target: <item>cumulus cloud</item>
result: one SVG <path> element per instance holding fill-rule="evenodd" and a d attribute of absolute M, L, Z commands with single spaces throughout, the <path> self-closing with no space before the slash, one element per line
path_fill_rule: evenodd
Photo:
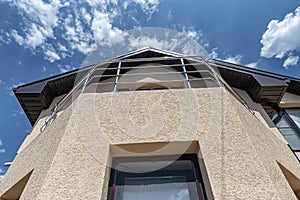
<path fill-rule="evenodd" d="M 243 56 L 241 55 L 238 55 L 234 56 L 229 56 L 224 59 L 224 61 L 231 63 L 237 64 L 241 64 L 241 60 Z"/>
<path fill-rule="evenodd" d="M 93 32 L 94 38 L 97 43 L 102 42 L 106 40 L 108 41 L 117 36 L 118 35 L 122 34 L 122 32 L 121 30 L 117 28 L 112 26 L 111 22 L 107 13 L 99 12 L 100 11 L 95 11 L 94 14 L 94 19 L 93 19 L 91 28 Z"/>
<path fill-rule="evenodd" d="M 213 59 L 218 59 L 218 53 L 217 52 L 218 48 L 216 47 L 210 50 L 212 51 L 209 53 L 209 57 Z"/>
<path fill-rule="evenodd" d="M 151 16 L 153 13 L 158 11 L 158 6 L 160 2 L 160 0 L 126 0 L 123 2 L 123 6 L 126 10 L 128 6 L 128 5 L 133 3 L 137 4 L 141 7 L 143 11 L 149 15 L 149 18 L 151 18 Z"/>
<path fill-rule="evenodd" d="M 44 53 L 45 55 L 45 59 L 49 60 L 51 63 L 52 63 L 57 60 L 60 60 L 60 56 L 55 52 L 51 50 L 47 49 L 46 49 Z"/>
<path fill-rule="evenodd" d="M 250 68 L 255 68 L 253 69 L 257 68 L 257 66 L 258 62 L 253 62 L 246 65 L 246 66 Z"/>
<path fill-rule="evenodd" d="M 129 44 L 128 44 L 131 49 L 138 49 L 146 47 L 151 47 L 180 53 L 186 55 L 200 55 L 206 57 L 207 57 L 208 54 L 203 47 L 198 44 L 198 43 L 191 39 L 193 37 L 191 36 L 185 37 L 187 36 L 179 34 L 175 34 L 173 35 L 167 35 L 163 38 L 159 38 L 154 36 L 147 35 L 135 37 L 131 36 L 128 39 Z"/>
<path fill-rule="evenodd" d="M 66 1 L 54 0 L 50 1 L 36 0 L 21 1 L 21 0 L 4 1 L 16 9 L 19 15 L 24 22 L 21 26 L 15 26 L 10 30 L 3 33 L 0 38 L 2 43 L 14 41 L 20 45 L 32 50 L 34 54 L 35 52 L 42 53 L 44 58 L 50 62 L 54 62 L 61 59 L 72 56 L 76 50 L 83 54 L 87 54 L 94 50 L 98 44 L 106 44 L 111 45 L 122 40 L 124 32 L 121 28 L 114 25 L 115 20 L 117 16 L 121 16 L 123 11 L 125 14 L 127 6 L 134 6 L 141 7 L 146 16 L 150 16 L 158 10 L 159 0 L 126 0 L 122 3 L 116 0 L 99 0 L 77 1 Z"/>
<path fill-rule="evenodd" d="M 297 65 L 297 64 L 299 60 L 299 56 L 290 56 L 284 61 L 283 66 L 283 67 L 287 69 L 289 66 L 293 66 Z"/>
<path fill-rule="evenodd" d="M 300 31 L 300 6 L 292 13 L 287 13 L 283 20 L 271 20 L 268 25 L 266 30 L 262 36 L 261 42 L 262 46 L 260 54 L 263 57 L 268 58 L 275 57 L 281 59 L 288 55 L 294 51 L 299 51 L 300 45 L 300 39 L 299 35 Z M 289 57 L 285 60 L 285 67 L 292 65 L 297 65 L 298 60 L 295 56 Z"/>
<path fill-rule="evenodd" d="M 59 64 L 58 67 L 61 73 L 63 73 L 76 69 L 70 65 L 63 65 Z"/>
<path fill-rule="evenodd" d="M 216 59 L 223 60 L 230 63 L 236 64 L 243 65 L 250 68 L 257 68 L 257 66 L 260 61 L 259 59 L 257 62 L 254 62 L 246 64 L 241 62 L 241 61 L 243 57 L 243 55 L 230 56 L 230 55 L 225 58 L 226 59 L 219 58 L 218 51 L 217 53 L 218 48 L 216 47 L 210 50 L 212 51 L 209 53 L 209 57 L 213 59 Z"/>
<path fill-rule="evenodd" d="M 58 25 L 58 18 L 57 14 L 61 5 L 59 0 L 54 0 L 48 3 L 41 0 L 31 0 L 27 1 L 13 1 L 12 4 L 19 9 L 24 17 L 28 18 L 32 22 L 29 26 L 25 28 L 24 36 L 19 35 L 15 29 L 11 31 L 12 36 L 20 45 L 24 44 L 29 47 L 35 48 L 43 44 L 48 37 L 53 37 L 53 28 Z"/>
<path fill-rule="evenodd" d="M 13 31 L 12 29 L 10 35 L 11 33 L 11 35 L 19 45 L 23 45 L 24 41 L 24 38 L 20 35 L 19 35 L 17 31 L 13 29 Z"/>

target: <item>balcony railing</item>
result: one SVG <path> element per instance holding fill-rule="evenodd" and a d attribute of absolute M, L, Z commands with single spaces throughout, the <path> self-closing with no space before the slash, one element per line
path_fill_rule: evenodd
<path fill-rule="evenodd" d="M 112 92 L 117 92 L 135 90 L 160 89 L 198 88 L 219 87 L 224 87 L 233 95 L 249 110 L 250 110 L 246 103 L 222 78 L 209 63 L 202 56 L 187 56 L 183 57 L 161 57 L 147 58 L 125 59 L 115 59 L 103 62 L 100 62 L 90 67 L 87 74 L 77 82 L 70 92 L 63 97 L 52 109 L 52 113 L 46 120 L 41 130 L 42 131 L 49 126 L 56 117 L 57 112 L 61 111 L 69 104 L 71 100 L 75 100 L 80 94 L 85 93 Z M 150 76 L 150 80 L 144 79 Z"/>

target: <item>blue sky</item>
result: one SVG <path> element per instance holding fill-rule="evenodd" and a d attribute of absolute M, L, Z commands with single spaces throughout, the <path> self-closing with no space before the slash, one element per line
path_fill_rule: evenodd
<path fill-rule="evenodd" d="M 18 148 L 31 128 L 29 122 L 12 92 L 11 88 L 16 86 L 80 67 L 85 58 L 98 45 L 109 45 L 120 38 L 129 30 L 142 27 L 154 27 L 167 28 L 187 35 L 198 42 L 212 58 L 225 60 L 250 67 L 300 78 L 300 2 L 295 0 L 253 0 L 249 1 L 233 0 L 211 0 L 207 1 L 197 0 L 94 0 L 70 2 L 62 0 L 30 0 L 26 1 L 0 0 L 0 71 L 0 181 L 7 168 L 3 167 L 3 162 L 12 161 Z M 145 44 L 149 45 L 154 40 L 150 40 Z"/>

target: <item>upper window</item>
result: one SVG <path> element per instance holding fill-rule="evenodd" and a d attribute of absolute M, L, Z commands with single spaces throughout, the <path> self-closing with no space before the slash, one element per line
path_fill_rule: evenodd
<path fill-rule="evenodd" d="M 113 164 L 110 178 L 108 198 L 110 200 L 168 200 L 179 199 L 190 200 L 194 200 L 198 199 L 202 200 L 206 199 L 203 182 L 201 178 L 197 157 L 198 156 L 194 155 L 184 155 L 179 157 L 173 156 L 136 157 L 118 158 L 113 158 Z"/>
<path fill-rule="evenodd" d="M 274 121 L 277 127 L 278 128 L 293 150 L 300 150 L 300 109 L 287 109 L 280 111 L 279 114 L 275 115 Z"/>

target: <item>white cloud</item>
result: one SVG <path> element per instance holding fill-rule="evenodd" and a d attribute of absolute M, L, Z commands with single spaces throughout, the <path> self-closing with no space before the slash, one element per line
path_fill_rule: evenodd
<path fill-rule="evenodd" d="M 3 144 L 2 140 L 0 138 L 0 146 L 4 145 Z"/>
<path fill-rule="evenodd" d="M 62 7 L 59 0 L 54 0 L 48 3 L 41 0 L 34 0 L 24 1 L 18 0 L 20 1 L 13 1 L 12 4 L 18 8 L 22 13 L 22 14 L 27 16 L 32 22 L 29 27 L 25 28 L 25 33 L 23 37 L 15 30 L 11 31 L 12 36 L 20 45 L 24 44 L 29 47 L 34 48 L 43 44 L 48 37 L 53 37 L 53 27 L 56 27 L 58 24 L 58 17 L 57 15 L 60 7 Z"/>
<path fill-rule="evenodd" d="M 81 8 L 81 15 L 82 15 L 84 19 L 88 26 L 89 25 L 90 25 L 92 17 L 91 16 L 86 10 L 85 8 Z"/>
<path fill-rule="evenodd" d="M 174 32 L 174 35 L 168 35 L 168 34 L 161 38 L 155 37 L 155 35 L 151 36 L 141 36 L 137 37 L 129 36 L 128 40 L 130 49 L 138 49 L 146 47 L 151 47 L 179 53 L 186 55 L 201 55 L 206 57 L 207 56 L 207 52 L 196 42 L 189 37 L 184 36 L 186 35 L 180 34 L 175 34 Z"/>
<path fill-rule="evenodd" d="M 122 32 L 121 30 L 117 28 L 112 26 L 111 21 L 109 18 L 109 14 L 103 12 L 95 11 L 94 12 L 94 17 L 93 19 L 91 28 L 93 32 L 94 38 L 95 41 L 99 43 L 104 42 L 110 40 L 110 39 L 122 34 Z"/>
<path fill-rule="evenodd" d="M 257 66 L 258 62 L 252 62 L 254 63 L 250 63 L 246 65 L 246 66 L 250 68 L 254 68 L 254 70 Z"/>
<path fill-rule="evenodd" d="M 116 0 L 87 0 L 87 4 L 88 2 L 89 6 L 94 7 L 101 7 L 105 9 L 106 9 L 109 4 L 116 5 L 118 4 L 118 1 Z"/>
<path fill-rule="evenodd" d="M 84 31 L 84 29 L 82 26 L 81 20 L 78 15 L 75 15 L 75 21 L 73 15 L 69 14 L 67 18 L 64 21 L 64 27 L 66 31 L 66 33 L 64 36 L 65 38 L 68 42 L 71 49 L 76 49 L 80 52 L 84 54 L 88 54 L 90 52 L 95 49 L 96 44 L 93 44 L 94 40 L 92 32 Z M 67 52 L 67 48 L 63 46 L 63 48 L 60 44 L 59 48 L 64 52 Z M 72 23 L 76 22 L 75 23 L 75 24 Z"/>
<path fill-rule="evenodd" d="M 229 56 L 225 59 L 223 60 L 230 63 L 238 64 L 241 64 L 241 60 L 243 56 L 241 55 L 237 55 L 235 56 Z"/>
<path fill-rule="evenodd" d="M 0 153 L 5 153 L 7 151 L 3 148 L 1 148 L 0 151 Z"/>
<path fill-rule="evenodd" d="M 188 31 L 187 36 L 193 38 L 198 38 L 198 35 L 196 31 Z"/>
<path fill-rule="evenodd" d="M 137 49 L 145 47 L 152 47 L 162 49 L 168 49 L 171 51 L 174 49 L 175 45 L 173 45 L 177 43 L 177 41 L 175 40 L 173 40 L 173 43 L 170 43 L 164 40 L 160 40 L 157 38 L 145 36 L 142 36 L 138 37 L 130 37 L 129 40 L 130 43 L 129 44 L 133 50 L 135 48 Z"/>
<path fill-rule="evenodd" d="M 4 85 L 6 83 L 0 79 L 0 85 Z"/>
<path fill-rule="evenodd" d="M 46 29 L 43 27 L 33 23 L 30 28 L 28 32 L 26 34 L 26 38 L 24 39 L 24 43 L 28 46 L 33 47 L 31 48 L 36 48 L 36 47 L 41 45 L 45 42 L 47 38 L 53 35 L 53 30 L 51 29 Z"/>
<path fill-rule="evenodd" d="M 260 56 L 268 58 L 275 57 L 281 59 L 287 55 L 292 51 L 299 50 L 300 46 L 300 39 L 299 35 L 300 31 L 300 7 L 297 7 L 294 13 L 287 13 L 283 20 L 279 21 L 280 20 L 271 20 L 268 25 L 266 30 L 262 36 L 261 43 L 263 45 L 261 49 Z M 286 59 L 287 63 L 285 64 L 293 63 L 293 61 L 297 60 L 294 57 Z"/>
<path fill-rule="evenodd" d="M 287 69 L 289 66 L 293 66 L 297 65 L 297 64 L 299 60 L 299 56 L 290 56 L 284 61 L 283 66 L 283 67 Z"/>
<path fill-rule="evenodd" d="M 209 57 L 213 59 L 217 59 L 218 57 L 218 53 L 217 52 L 218 48 L 216 47 L 210 50 L 212 51 L 209 53 Z"/>
<path fill-rule="evenodd" d="M 59 63 L 58 67 L 61 73 L 63 73 L 76 69 L 73 67 L 70 66 L 72 65 L 60 65 Z"/>
<path fill-rule="evenodd" d="M 102 44 L 112 45 L 122 41 L 125 33 L 121 28 L 114 25 L 116 18 L 123 13 L 127 13 L 126 8 L 131 5 L 140 6 L 143 11 L 148 17 L 158 10 L 160 0 L 125 0 L 123 4 L 116 0 L 95 0 L 67 2 L 58 0 L 45 1 L 41 0 L 30 0 L 26 1 L 18 0 L 5 2 L 18 9 L 18 13 L 24 22 L 22 26 L 16 26 L 10 30 L 1 34 L 1 41 L 12 42 L 12 40 L 20 45 L 30 49 L 35 53 L 42 53 L 44 58 L 50 62 L 54 62 L 61 59 L 72 56 L 76 50 L 83 54 L 87 54 L 96 49 L 97 44 Z M 191 31 L 187 34 L 193 38 L 198 37 L 198 33 Z M 133 16 L 130 16 L 132 20 L 137 19 Z"/>
<path fill-rule="evenodd" d="M 158 6 L 160 2 L 160 0 L 127 0 L 125 1 L 124 1 L 123 5 L 124 9 L 127 9 L 128 5 L 132 3 L 138 4 L 142 9 L 144 12 L 148 14 L 150 18 L 153 13 L 158 11 Z"/>
<path fill-rule="evenodd" d="M 45 55 L 45 57 L 48 61 L 49 59 L 49 62 L 53 63 L 54 61 L 59 60 L 60 60 L 60 56 L 55 52 L 51 50 L 47 49 L 44 53 Z"/>
<path fill-rule="evenodd" d="M 201 31 L 195 30 L 195 28 L 193 27 L 182 27 L 182 30 L 180 32 L 185 35 L 197 41 L 202 37 L 202 35 Z"/>
<path fill-rule="evenodd" d="M 23 45 L 24 41 L 24 38 L 20 35 L 19 35 L 17 31 L 13 29 L 13 31 L 12 29 L 10 35 L 11 33 L 11 35 L 19 45 Z"/>

